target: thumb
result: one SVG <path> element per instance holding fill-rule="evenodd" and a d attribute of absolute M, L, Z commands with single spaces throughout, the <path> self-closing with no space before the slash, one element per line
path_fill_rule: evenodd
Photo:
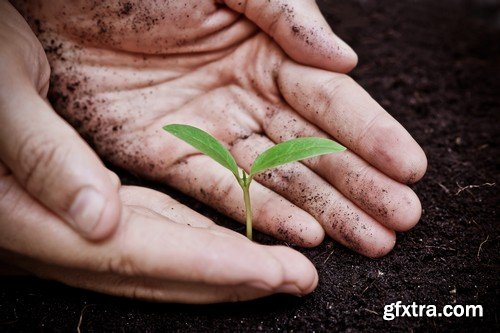
<path fill-rule="evenodd" d="M 227 6 L 236 11 L 242 13 L 272 37 L 291 58 L 300 63 L 324 69 L 345 73 L 353 69 L 357 62 L 357 55 L 345 42 L 335 35 L 321 13 L 314 0 L 298 0 L 294 1 L 282 0 L 271 1 L 267 0 L 224 0 Z"/>
<path fill-rule="evenodd" d="M 121 207 L 118 194 L 119 181 L 116 176 L 106 169 L 98 157 L 70 126 L 61 119 L 29 83 L 19 85 L 24 89 L 13 89 L 6 99 L 5 88 L 3 89 L 0 107 L 0 158 L 7 166 L 15 177 L 28 192 L 52 211 L 66 220 L 75 230 L 88 239 L 96 240 L 101 239 L 111 234 L 119 223 Z"/>

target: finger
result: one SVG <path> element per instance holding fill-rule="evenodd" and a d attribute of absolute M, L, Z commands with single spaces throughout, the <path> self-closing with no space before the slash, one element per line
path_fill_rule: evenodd
<path fill-rule="evenodd" d="M 266 247 L 241 238 L 204 228 L 191 228 L 175 223 L 168 223 L 166 219 L 144 217 L 124 208 L 120 228 L 112 238 L 100 243 L 90 242 L 80 237 L 53 214 L 37 203 L 21 189 L 12 177 L 2 179 L 4 191 L 0 203 L 0 228 L 2 249 L 16 254 L 16 258 L 25 257 L 59 267 L 99 273 L 111 273 L 126 277 L 149 278 L 170 281 L 181 281 L 222 286 L 237 286 L 244 285 L 262 290 L 300 294 L 312 291 L 317 281 L 317 274 L 311 263 L 301 254 L 289 248 Z M 13 204 L 30 209 L 12 210 Z"/>
<path fill-rule="evenodd" d="M 27 191 L 50 209 L 62 217 L 78 232 L 89 239 L 101 239 L 109 235 L 116 227 L 119 221 L 120 205 L 118 194 L 119 181 L 104 166 L 97 156 L 69 125 L 59 118 L 46 102 L 26 82 L 22 84 L 13 84 L 14 87 L 22 87 L 11 94 L 12 98 L 5 100 L 0 109 L 0 122 L 2 126 L 0 133 L 0 154 L 4 162 Z"/>
<path fill-rule="evenodd" d="M 304 261 L 302 256 L 297 252 L 281 246 L 266 247 L 270 254 L 294 265 L 285 265 L 285 269 L 290 270 L 290 272 L 285 271 L 283 276 L 288 277 L 294 276 L 294 272 L 306 272 L 305 276 L 297 281 L 284 279 L 282 285 L 273 291 L 264 285 L 255 284 L 253 287 L 245 284 L 240 285 L 226 286 L 180 281 L 173 281 L 144 277 L 140 278 L 109 273 L 102 273 L 90 272 L 83 270 L 63 268 L 56 266 L 38 263 L 31 260 L 29 264 L 30 272 L 44 278 L 57 280 L 63 283 L 77 287 L 114 295 L 122 296 L 152 301 L 161 301 L 202 304 L 225 302 L 247 301 L 277 293 L 287 293 L 299 296 L 312 292 L 318 284 L 318 276 L 315 270 L 311 268 L 310 262 Z M 27 265 L 26 259 L 23 265 Z"/>
<path fill-rule="evenodd" d="M 241 222 L 245 222 L 245 211 L 242 191 L 233 175 L 221 166 L 206 156 L 198 155 L 193 155 L 169 168 L 165 177 L 166 182 L 185 193 L 213 207 L 223 213 Z M 253 224 L 256 229 L 284 240 L 303 246 L 316 246 L 323 240 L 324 232 L 322 228 L 313 217 L 274 192 L 262 186 L 257 182 L 253 182 L 250 188 L 253 217 Z"/>
<path fill-rule="evenodd" d="M 278 78 L 279 88 L 285 99 L 291 106 L 305 118 L 325 131 L 381 171 L 398 181 L 406 183 L 411 183 L 420 179 L 426 171 L 427 162 L 424 152 L 406 130 L 348 76 L 302 66 L 287 60 L 282 66 Z"/>
<path fill-rule="evenodd" d="M 291 58 L 300 63 L 339 72 L 348 72 L 357 64 L 357 55 L 347 44 L 334 34 L 313 0 L 288 1 L 284 0 L 275 1 L 259 0 L 227 0 L 223 1 L 232 9 L 242 13 L 272 37 Z"/>
<path fill-rule="evenodd" d="M 121 181 L 118 175 L 114 172 L 110 170 L 106 170 L 108 171 L 108 177 L 109 177 L 112 184 L 116 190 L 119 190 L 121 187 Z"/>
<path fill-rule="evenodd" d="M 170 221 L 191 227 L 206 228 L 235 237 L 246 239 L 246 236 L 229 229 L 218 226 L 212 221 L 204 216 L 166 195 L 157 191 L 141 187 L 133 186 L 123 186 L 120 191 L 120 195 L 124 204 L 130 207 L 135 211 L 145 216 L 154 218 L 161 217 L 165 217 Z"/>
<path fill-rule="evenodd" d="M 421 214 L 421 204 L 415 193 L 407 186 L 395 181 L 371 166 L 351 151 L 348 150 L 342 153 L 330 154 L 306 160 L 302 162 L 325 179 L 346 197 L 379 222 L 391 229 L 398 231 L 405 231 L 410 229 L 419 221 Z M 263 126 L 267 136 L 277 143 L 301 137 L 329 137 L 328 135 L 304 119 L 286 106 L 282 106 L 275 109 L 264 122 Z"/>
<path fill-rule="evenodd" d="M 159 279 L 128 277 L 106 273 L 98 273 L 71 269 L 67 269 L 44 264 L 29 262 L 30 268 L 32 273 L 40 277 L 58 281 L 75 287 L 82 288 L 113 295 L 121 296 L 149 301 L 197 304 L 207 304 L 225 302 L 248 301 L 273 294 L 273 291 L 244 285 L 238 286 L 223 286 L 184 282 L 172 281 L 167 281 Z"/>
<path fill-rule="evenodd" d="M 393 231 L 383 226 L 360 209 L 328 183 L 301 163 L 291 163 L 259 174 L 254 178 L 267 187 L 280 194 L 309 213 L 319 221 L 330 236 L 346 246 L 360 253 L 370 257 L 379 257 L 388 253 L 393 247 L 395 243 L 395 235 Z M 251 164 L 260 153 L 274 145 L 268 138 L 258 135 L 253 135 L 245 139 L 240 140 L 234 144 L 231 151 L 240 166 L 249 171 Z"/>
<path fill-rule="evenodd" d="M 195 227 L 209 227 L 214 225 L 214 222 L 168 196 L 160 192 L 145 188 L 136 186 L 123 186 L 120 191 L 120 196 L 122 200 L 123 204 L 137 206 L 150 210 L 175 222 Z"/>

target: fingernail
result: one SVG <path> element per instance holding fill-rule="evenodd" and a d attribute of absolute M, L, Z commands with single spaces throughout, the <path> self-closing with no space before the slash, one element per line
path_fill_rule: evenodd
<path fill-rule="evenodd" d="M 278 293 L 284 293 L 291 294 L 297 296 L 302 296 L 302 292 L 298 287 L 298 286 L 292 283 L 286 283 L 277 288 L 276 291 Z"/>
<path fill-rule="evenodd" d="M 83 233 L 88 234 L 94 230 L 101 216 L 105 206 L 106 200 L 104 196 L 91 187 L 85 187 L 78 192 L 69 210 L 69 214 L 72 220 L 74 228 Z"/>

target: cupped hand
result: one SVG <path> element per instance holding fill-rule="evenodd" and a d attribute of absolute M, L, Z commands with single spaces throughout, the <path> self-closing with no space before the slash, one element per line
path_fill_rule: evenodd
<path fill-rule="evenodd" d="M 119 223 L 121 207 L 117 187 L 120 180 L 106 169 L 98 157 L 71 126 L 57 115 L 46 100 L 49 83 L 50 68 L 42 46 L 22 16 L 6 1 L 0 1 L 0 163 L 3 162 L 12 173 L 19 185 L 48 209 L 62 218 L 85 238 L 96 240 L 104 238 L 112 233 Z M 12 206 L 12 210 L 25 210 L 24 206 Z"/>
<path fill-rule="evenodd" d="M 393 248 L 395 241 L 395 231 L 407 231 L 419 221 L 421 206 L 415 193 L 405 184 L 417 181 L 425 173 L 426 161 L 424 153 L 408 132 L 345 73 L 355 66 L 357 59 L 353 51 L 332 32 L 313 1 L 211 1 L 136 1 L 97 4 L 91 1 L 76 5 L 61 1 L 31 3 L 18 6 L 31 21 L 48 55 L 52 68 L 52 100 L 57 111 L 75 126 L 95 147 L 100 154 L 113 163 L 143 176 L 167 183 L 240 221 L 244 220 L 242 194 L 232 175 L 214 162 L 160 129 L 168 123 L 187 123 L 208 131 L 228 146 L 240 166 L 248 170 L 253 159 L 259 152 L 276 143 L 300 136 L 332 137 L 348 147 L 348 151 L 321 157 L 279 168 L 258 177 L 252 189 L 255 228 L 303 246 L 314 246 L 321 242 L 325 233 L 354 250 L 371 257 L 382 256 Z"/>
<path fill-rule="evenodd" d="M 121 221 L 112 236 L 100 242 L 86 240 L 72 230 L 67 223 L 29 195 L 0 161 L 0 259 L 27 272 L 74 286 L 110 294 L 149 300 L 194 303 L 208 303 L 229 301 L 248 300 L 276 293 L 307 294 L 315 288 L 318 280 L 314 267 L 303 255 L 287 247 L 259 245 L 250 241 L 240 234 L 216 225 L 211 221 L 163 194 L 152 190 L 136 187 L 121 187 L 119 191 L 122 208 Z"/>

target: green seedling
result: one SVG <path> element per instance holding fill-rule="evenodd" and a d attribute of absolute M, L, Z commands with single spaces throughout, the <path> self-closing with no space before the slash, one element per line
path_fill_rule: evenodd
<path fill-rule="evenodd" d="M 214 160 L 233 173 L 242 189 L 245 208 L 246 220 L 246 235 L 251 241 L 252 237 L 252 212 L 249 188 L 252 181 L 256 174 L 289 163 L 299 161 L 304 159 L 326 154 L 344 151 L 346 148 L 334 141 L 325 138 L 309 137 L 299 138 L 280 143 L 270 148 L 259 155 L 254 161 L 250 169 L 250 174 L 238 167 L 236 161 L 230 153 L 219 141 L 209 134 L 193 126 L 177 124 L 173 124 L 162 127 L 163 129 L 189 144 L 204 154 L 210 157 Z"/>

